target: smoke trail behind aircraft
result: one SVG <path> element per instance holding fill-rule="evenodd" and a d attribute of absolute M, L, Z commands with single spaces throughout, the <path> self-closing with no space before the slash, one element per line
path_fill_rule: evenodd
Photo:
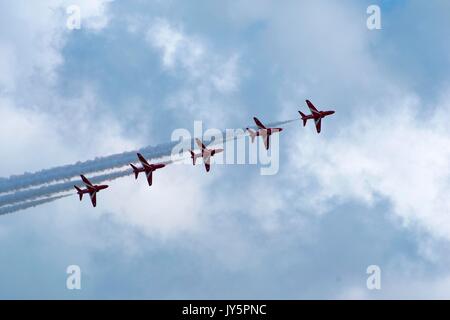
<path fill-rule="evenodd" d="M 136 162 L 136 152 L 140 152 L 148 159 L 154 159 L 166 156 L 170 156 L 173 148 L 180 141 L 166 143 L 155 146 L 149 146 L 136 151 L 126 152 L 99 158 L 83 162 L 78 162 L 74 164 L 47 169 L 34 173 L 27 173 L 5 179 L 0 179 L 0 193 L 6 193 L 0 196 L 0 215 L 17 211 L 47 203 L 67 196 L 69 195 L 50 197 L 54 195 L 72 190 L 74 185 L 82 185 L 81 179 L 68 180 L 82 173 L 97 173 L 108 170 L 116 169 L 132 163 Z M 94 183 L 101 183 L 129 175 L 133 174 L 132 169 L 127 169 L 94 176 L 90 180 Z M 233 139 L 238 139 L 245 135 L 237 135 L 224 138 L 226 131 L 222 131 L 222 139 L 212 141 L 210 146 Z M 298 120 L 297 118 L 292 120 L 280 121 L 267 125 L 273 126 L 286 124 Z M 168 164 L 173 163 L 172 159 L 161 163 Z M 41 185 L 40 187 L 33 188 L 31 187 Z M 63 182 L 57 182 L 61 180 L 67 180 Z M 179 159 L 175 161 L 180 161 L 184 159 Z"/>
<path fill-rule="evenodd" d="M 49 183 L 74 177 L 81 173 L 88 174 L 86 173 L 98 172 L 121 167 L 126 165 L 131 162 L 132 163 L 136 162 L 136 152 L 139 152 L 149 159 L 157 158 L 170 155 L 171 150 L 177 142 L 146 147 L 139 150 L 121 153 L 82 162 L 78 162 L 74 164 L 56 167 L 50 169 L 46 169 L 33 173 L 25 173 L 21 175 L 13 176 L 0 180 L 0 193 L 10 192 L 16 190 L 28 187 Z"/>
<path fill-rule="evenodd" d="M 74 187 L 74 185 L 84 185 L 80 179 L 76 179 L 78 180 L 73 180 L 44 186 L 37 188 L 22 190 L 10 194 L 0 195 L 0 206 L 10 205 L 24 201 L 50 196 L 59 193 L 72 190 Z M 111 181 L 125 176 L 133 174 L 132 169 L 123 170 L 111 173 L 99 175 L 89 178 L 92 183 L 99 184 L 107 181 Z M 171 161 L 162 163 L 168 164 L 172 162 Z"/>
<path fill-rule="evenodd" d="M 175 140 L 175 142 L 165 143 L 154 146 L 148 146 L 135 151 L 131 151 L 97 158 L 95 159 L 68 165 L 60 166 L 31 173 L 26 173 L 19 175 L 14 175 L 7 178 L 0 178 L 0 193 L 6 193 L 25 188 L 72 178 L 82 173 L 87 174 L 95 172 L 99 172 L 122 167 L 130 163 L 136 162 L 136 152 L 140 153 L 149 160 L 160 158 L 166 156 L 170 156 L 173 148 L 180 142 Z M 286 124 L 298 120 L 297 118 L 291 120 L 281 121 L 268 124 L 270 126 L 274 126 Z M 217 144 L 226 140 L 222 138 L 222 141 L 213 141 L 211 145 Z M 195 145 L 192 138 L 191 144 Z M 249 126 L 251 129 L 255 126 Z M 225 130 L 222 135 L 225 136 Z"/>
<path fill-rule="evenodd" d="M 47 198 L 31 201 L 24 202 L 17 205 L 7 206 L 0 208 L 0 215 L 3 215 L 34 207 L 44 204 L 49 203 L 66 197 L 73 196 L 69 194 L 70 195 L 64 195 Z"/>

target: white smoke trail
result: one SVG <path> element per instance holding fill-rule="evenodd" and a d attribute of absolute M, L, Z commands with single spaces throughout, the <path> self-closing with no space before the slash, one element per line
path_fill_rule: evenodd
<path fill-rule="evenodd" d="M 111 155 L 73 164 L 46 169 L 33 173 L 26 173 L 19 175 L 14 175 L 7 178 L 0 178 L 0 193 L 5 193 L 30 187 L 55 182 L 59 180 L 64 180 L 72 178 L 82 173 L 86 174 L 95 172 L 99 172 L 122 167 L 130 163 L 136 162 L 136 153 L 139 152 L 149 159 L 155 159 L 171 155 L 172 148 L 180 142 L 174 142 L 166 143 L 153 146 L 148 146 L 135 151 L 126 152 L 118 154 Z M 266 124 L 269 126 L 276 126 L 286 124 L 299 119 L 293 119 L 291 120 L 282 121 Z M 214 141 L 211 145 L 219 143 L 222 141 Z M 255 128 L 255 126 L 248 126 L 251 128 Z M 191 144 L 195 145 L 192 139 Z M 222 134 L 225 135 L 225 130 Z"/>
<path fill-rule="evenodd" d="M 7 179 L 0 180 L 0 193 L 11 192 L 0 196 L 0 214 L 4 211 L 8 213 L 36 206 L 42 204 L 59 199 L 63 196 L 43 199 L 38 199 L 44 197 L 49 197 L 53 195 L 72 190 L 73 186 L 83 184 L 80 179 L 58 182 L 60 180 L 67 180 L 82 173 L 96 173 L 107 170 L 115 169 L 136 162 L 136 152 L 141 152 L 146 158 L 151 159 L 159 158 L 165 156 L 170 156 L 173 148 L 178 142 L 173 142 L 158 145 L 154 147 L 146 147 L 136 151 L 122 153 L 84 162 L 79 162 L 72 165 L 63 166 L 44 170 L 31 174 L 27 173 L 19 176 L 13 176 Z M 130 169 L 123 170 L 99 175 L 89 178 L 94 184 L 101 183 L 129 175 L 134 172 Z M 210 144 L 211 146 L 231 139 L 237 139 L 243 137 L 242 135 L 236 135 L 238 136 L 222 138 L 222 140 L 214 141 Z M 294 119 L 267 124 L 270 126 L 277 126 L 289 123 L 298 120 Z M 172 164 L 173 160 L 169 160 L 161 163 Z M 29 188 L 29 187 L 44 184 L 43 186 L 36 188 Z M 18 210 L 11 208 L 19 208 Z"/>
<path fill-rule="evenodd" d="M 136 162 L 136 152 L 142 153 L 146 158 L 151 159 L 157 158 L 170 155 L 172 149 L 175 143 L 163 144 L 153 147 L 151 146 L 135 151 L 121 153 L 82 162 L 78 162 L 74 164 L 56 167 L 50 169 L 46 169 L 33 173 L 25 173 L 21 175 L 12 176 L 8 178 L 0 179 L 0 193 L 9 192 L 33 186 L 50 183 L 61 180 L 73 178 L 81 173 L 87 174 L 122 167 L 130 163 Z"/>
<path fill-rule="evenodd" d="M 0 208 L 0 215 L 3 215 L 34 207 L 51 202 L 55 201 L 59 199 L 71 196 L 73 195 L 68 194 L 70 195 L 64 195 L 46 198 L 38 200 L 32 201 L 23 202 L 23 203 L 17 205 L 7 206 Z"/>
<path fill-rule="evenodd" d="M 0 195 L 0 206 L 9 205 L 25 201 L 33 200 L 42 197 L 46 197 L 63 192 L 74 190 L 74 185 L 81 186 L 85 184 L 79 179 L 54 184 L 50 185 L 47 185 L 37 188 L 22 190 L 10 194 Z M 97 184 L 104 183 L 102 182 L 110 181 L 133 174 L 132 169 L 123 170 L 114 172 L 95 176 L 89 179 L 92 183 Z M 167 165 L 172 163 L 172 161 L 167 161 L 165 162 L 161 162 Z"/>

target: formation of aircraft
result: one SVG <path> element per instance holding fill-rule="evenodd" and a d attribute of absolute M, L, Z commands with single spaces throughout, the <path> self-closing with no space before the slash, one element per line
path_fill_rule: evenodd
<path fill-rule="evenodd" d="M 86 189 L 82 189 L 76 186 L 74 186 L 77 191 L 78 196 L 79 194 L 80 201 L 82 200 L 83 194 L 89 194 L 93 207 L 96 207 L 96 194 L 100 191 L 105 189 L 108 188 L 108 185 L 95 185 L 90 182 L 84 175 L 79 175 L 86 186 Z"/>
<path fill-rule="evenodd" d="M 313 119 L 316 127 L 317 133 L 321 133 L 321 120 L 327 116 L 335 113 L 336 112 L 331 110 L 329 111 L 321 111 L 317 110 L 315 106 L 308 100 L 306 100 L 307 105 L 311 113 L 311 115 L 306 115 L 300 111 L 298 111 L 301 117 L 301 120 L 303 120 L 303 126 L 307 126 L 306 125 L 308 119 Z"/>
<path fill-rule="evenodd" d="M 284 128 L 272 127 L 266 127 L 258 118 L 254 117 L 253 119 L 257 127 L 256 131 L 246 127 L 246 129 L 249 133 L 252 143 L 254 142 L 256 137 L 261 136 L 266 150 L 268 150 L 270 145 L 270 136 L 274 133 L 280 133 Z M 193 165 L 195 165 L 198 158 L 202 158 L 205 166 L 206 172 L 210 172 L 211 161 L 211 157 L 218 153 L 223 152 L 223 149 L 208 149 L 201 140 L 197 138 L 195 140 L 201 152 L 196 154 L 193 150 L 189 150 L 190 152 Z M 315 123 L 317 133 L 321 133 L 321 119 L 336 112 L 332 110 L 324 111 L 320 111 L 308 100 L 305 101 L 311 113 L 310 115 L 306 115 L 300 111 L 298 111 L 303 122 L 303 126 L 306 126 L 307 120 L 312 119 Z M 130 164 L 137 180 L 139 173 L 144 172 L 150 187 L 152 184 L 152 178 L 153 172 L 166 166 L 164 163 L 159 163 L 151 164 L 139 153 L 137 153 L 138 160 L 142 165 L 141 169 L 132 164 Z M 82 189 L 77 186 L 74 186 L 81 201 L 84 194 L 89 194 L 91 199 L 92 205 L 96 208 L 96 194 L 100 191 L 108 188 L 108 185 L 94 185 L 83 175 L 79 175 L 86 186 L 86 189 Z"/>
<path fill-rule="evenodd" d="M 138 168 L 132 164 L 129 164 L 132 168 L 135 175 L 135 179 L 137 179 L 140 172 L 144 172 L 147 178 L 147 180 L 150 187 L 152 184 L 152 176 L 154 171 L 159 169 L 165 167 L 165 164 L 161 163 L 152 164 L 148 163 L 146 159 L 139 153 L 137 153 L 137 156 L 139 160 L 142 165 L 142 168 Z"/>

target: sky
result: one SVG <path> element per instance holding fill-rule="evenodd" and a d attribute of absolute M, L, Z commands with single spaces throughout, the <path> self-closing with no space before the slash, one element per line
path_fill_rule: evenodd
<path fill-rule="evenodd" d="M 215 165 L 207 175 L 200 166 L 172 165 L 155 173 L 153 186 L 127 176 L 110 182 L 110 188 L 98 195 L 97 209 L 87 201 L 79 202 L 76 194 L 23 211 L 0 216 L 0 298 L 5 299 L 424 299 L 450 297 L 450 45 L 450 3 L 446 1 L 284 1 L 187 1 L 46 0 L 37 2 L 0 0 L 0 177 L 8 177 L 169 142 L 173 130 L 180 128 L 193 129 L 195 120 L 202 120 L 204 128 L 240 128 L 251 124 L 253 115 L 266 122 L 297 118 L 299 110 L 306 111 L 304 99 L 310 99 L 320 108 L 337 112 L 323 121 L 320 136 L 310 122 L 304 129 L 300 121 L 287 124 L 280 136 L 280 166 L 276 175 L 261 175 L 259 165 Z M 81 290 L 67 290 L 67 266 L 78 265 L 81 270 Z M 367 29 L 367 6 L 374 4 L 381 8 L 381 30 Z M 81 10 L 81 29 L 68 30 L 66 7 L 77 4 Z M 369 290 L 366 285 L 369 265 L 378 265 L 381 271 L 381 290 Z"/>

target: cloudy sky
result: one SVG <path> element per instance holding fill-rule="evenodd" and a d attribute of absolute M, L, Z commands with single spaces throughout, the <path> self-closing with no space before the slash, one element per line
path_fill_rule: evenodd
<path fill-rule="evenodd" d="M 88 201 L 79 202 L 76 195 L 31 209 L 0 216 L 0 298 L 40 298 L 87 299 L 142 298 L 159 299 L 236 298 L 306 299 L 317 298 L 450 298 L 450 26 L 449 1 L 287 1 L 281 6 L 277 1 L 174 1 L 49 0 L 45 1 L 0 1 L 0 177 L 6 177 L 167 142 L 175 128 L 193 129 L 194 120 L 202 120 L 205 128 L 235 128 L 249 125 L 254 114 L 268 122 L 295 118 L 308 98 L 324 109 L 331 108 L 338 112 L 323 122 L 321 135 L 317 135 L 310 122 L 304 129 L 298 121 L 287 125 L 280 138 L 280 169 L 277 175 L 262 176 L 256 165 L 216 165 L 208 175 L 198 166 L 174 165 L 156 173 L 153 188 L 127 177 L 110 182 L 110 189 L 98 196 L 99 207 L 93 209 Z M 82 290 L 66 289 L 66 267 L 77 264 L 82 269 Z M 380 5 L 382 30 L 368 30 L 366 10 L 370 4 Z M 81 8 L 81 30 L 68 30 L 66 8 L 73 3 Z M 367 290 L 367 266 L 378 265 L 381 269 L 381 290 Z"/>

